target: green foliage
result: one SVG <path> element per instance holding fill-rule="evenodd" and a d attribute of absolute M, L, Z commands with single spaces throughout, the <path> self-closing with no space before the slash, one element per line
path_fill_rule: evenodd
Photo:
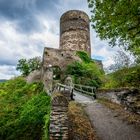
<path fill-rule="evenodd" d="M 67 68 L 65 72 L 66 75 L 72 75 L 74 80 L 74 83 L 79 84 L 93 86 L 98 87 L 96 88 L 100 87 L 102 82 L 101 83 L 101 78 L 103 75 L 103 71 L 100 69 L 98 67 L 89 57 L 85 52 L 79 52 L 81 51 L 77 52 L 78 56 L 80 56 L 80 58 L 84 61 L 82 62 L 78 62 L 76 61 L 71 64 L 67 66 Z"/>
<path fill-rule="evenodd" d="M 104 87 L 107 88 L 112 88 L 127 87 L 135 87 L 140 88 L 140 66 L 133 66 L 135 67 L 125 68 L 122 69 L 107 75 L 107 79 L 106 79 Z"/>
<path fill-rule="evenodd" d="M 77 51 L 76 54 L 80 57 L 82 61 L 86 63 L 90 63 L 91 61 L 91 60 L 87 53 L 83 51 Z"/>
<path fill-rule="evenodd" d="M 140 1 L 138 0 L 92 0 L 88 0 L 89 6 L 92 10 L 90 11 L 92 12 L 91 21 L 93 23 L 93 27 L 98 34 L 101 39 L 109 39 L 112 46 L 114 46 L 117 44 L 124 47 L 124 48 L 129 50 L 135 54 L 135 55 L 139 55 L 140 53 L 140 8 L 139 9 Z"/>
<path fill-rule="evenodd" d="M 44 135 L 42 139 L 43 140 L 49 140 L 49 133 L 48 129 L 49 131 L 50 118 L 50 114 L 46 114 L 48 115 L 45 115 L 44 119 L 45 118 L 44 132 Z"/>
<path fill-rule="evenodd" d="M 36 70 L 40 69 L 41 65 L 41 61 L 40 57 L 35 57 L 33 58 L 32 58 L 28 60 L 24 59 L 20 59 L 18 62 L 16 69 L 20 71 L 21 72 L 23 76 L 25 76 L 29 75 L 29 73 L 35 70 Z"/>
<path fill-rule="evenodd" d="M 41 139 L 43 135 L 43 127 L 45 124 L 44 118 L 46 114 L 47 115 L 49 116 L 50 110 L 50 98 L 43 90 L 43 84 L 41 83 L 37 83 L 27 84 L 25 80 L 21 77 L 18 77 L 18 78 L 10 80 L 4 83 L 0 83 L 0 117 L 1 115 L 0 124 L 0 139 L 7 140 L 24 140 L 28 139 L 32 140 L 36 139 L 37 140 Z"/>
<path fill-rule="evenodd" d="M 108 71 L 112 72 L 112 73 L 107 75 L 106 79 L 104 79 L 104 83 L 105 83 L 104 87 L 107 88 L 111 88 L 128 87 L 139 87 L 140 79 L 140 65 L 136 65 L 138 64 L 134 63 L 134 60 L 132 63 L 132 58 L 130 58 L 131 56 L 130 54 L 126 54 L 126 52 L 124 51 L 120 51 L 120 49 L 114 57 L 114 61 L 115 63 L 110 66 L 109 65 Z M 133 68 L 132 66 L 133 64 Z"/>

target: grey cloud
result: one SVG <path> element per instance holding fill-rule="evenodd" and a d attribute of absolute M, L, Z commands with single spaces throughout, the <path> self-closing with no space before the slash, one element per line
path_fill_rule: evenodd
<path fill-rule="evenodd" d="M 0 0 L 0 16 L 6 18 L 7 20 L 14 21 L 17 25 L 17 30 L 21 32 L 31 33 L 36 31 L 40 31 L 44 29 L 43 28 L 41 23 L 42 22 L 38 20 L 36 15 L 40 14 L 42 15 L 46 15 L 47 17 L 47 14 L 53 15 L 53 12 L 51 11 L 54 11 L 54 15 L 56 14 L 54 4 L 58 2 L 54 0 Z"/>
<path fill-rule="evenodd" d="M 29 59 L 27 58 L 31 58 L 33 57 L 42 55 L 44 46 L 46 45 L 42 43 L 44 42 L 40 42 L 36 41 L 35 43 L 33 40 L 31 45 L 29 41 L 29 43 L 22 44 L 22 43 L 18 45 L 22 47 L 18 47 L 14 48 L 14 45 L 12 50 L 11 51 L 9 46 L 5 46 L 10 49 L 6 50 L 8 49 L 3 50 L 5 49 L 2 50 L 1 48 L 0 57 L 0 65 L 5 65 L 16 66 L 19 59 L 24 58 Z"/>
<path fill-rule="evenodd" d="M 41 24 L 35 17 L 31 15 L 28 15 L 22 19 L 19 20 L 16 28 L 17 30 L 17 31 L 25 33 L 29 33 L 38 32 L 42 30 L 43 30 L 43 26 Z"/>
<path fill-rule="evenodd" d="M 15 76 L 20 74 L 20 72 L 16 71 L 16 67 L 15 66 L 7 65 L 0 65 L 0 79 L 8 79 Z"/>
<path fill-rule="evenodd" d="M 7 64 L 5 65 L 15 66 L 17 64 L 17 60 L 13 60 L 12 58 L 12 62 L 10 59 L 0 59 L 0 65 L 4 65 Z"/>
<path fill-rule="evenodd" d="M 90 15 L 90 13 L 87 4 L 87 0 L 0 0 L 0 56 L 0 68 L 2 64 L 3 65 L 7 65 L 9 67 L 17 66 L 16 65 L 18 60 L 22 58 L 27 58 L 27 59 L 32 57 L 42 55 L 44 46 L 54 47 L 57 46 L 58 42 L 59 30 L 59 19 L 62 14 L 68 10 L 75 9 L 83 10 L 84 11 Z M 101 56 L 102 55 L 102 51 L 100 51 L 106 47 L 106 51 L 110 53 L 107 54 L 113 53 L 113 52 L 109 46 L 105 42 L 101 42 L 99 38 L 96 37 L 96 33 L 94 33 L 91 28 L 91 32 L 93 32 L 93 35 L 91 35 L 92 40 L 91 41 L 93 53 L 92 56 L 100 57 L 100 54 L 97 52 L 101 52 Z M 0 71 L 0 76 L 7 77 L 6 74 L 10 73 L 9 71 L 15 71 L 6 67 L 4 71 Z M 14 75 L 14 73 L 11 73 L 11 75 Z M 11 25 L 6 25 L 8 24 L 13 24 Z M 5 75 L 1 74 L 4 73 Z M 4 25 L 6 26 L 1 26 Z M 104 56 L 107 57 L 109 56 Z"/>
<path fill-rule="evenodd" d="M 30 14 L 32 9 L 34 9 L 32 5 L 34 5 L 32 1 L 32 3 L 28 0 L 0 0 L 0 14 L 5 17 L 11 20 L 20 19 L 29 14 Z"/>

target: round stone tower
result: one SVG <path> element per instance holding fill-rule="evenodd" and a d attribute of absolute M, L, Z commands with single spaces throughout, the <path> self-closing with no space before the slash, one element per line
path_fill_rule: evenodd
<path fill-rule="evenodd" d="M 89 19 L 88 15 L 85 12 L 77 10 L 72 10 L 63 14 L 60 19 L 60 49 L 63 50 L 70 50 L 75 51 L 79 50 L 86 51 L 89 55 L 90 57 L 91 53 L 90 40 L 90 34 Z"/>

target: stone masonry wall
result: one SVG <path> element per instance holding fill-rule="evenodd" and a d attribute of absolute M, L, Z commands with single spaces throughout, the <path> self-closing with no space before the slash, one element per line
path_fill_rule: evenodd
<path fill-rule="evenodd" d="M 43 62 L 43 68 L 45 72 L 46 67 L 47 69 L 49 65 L 54 66 L 59 66 L 61 70 L 65 69 L 67 65 L 73 62 L 74 61 L 81 61 L 79 57 L 76 55 L 75 51 L 62 50 L 58 49 L 50 48 L 45 47 L 44 49 Z"/>
<path fill-rule="evenodd" d="M 44 84 L 44 87 L 47 92 L 48 92 L 48 91 L 51 87 L 53 80 L 53 72 L 51 76 L 51 70 L 50 72 L 51 68 L 49 66 L 53 67 L 54 66 L 58 66 L 60 69 L 62 74 L 61 75 L 61 79 L 63 79 L 63 72 L 67 66 L 69 64 L 70 64 L 75 61 L 79 61 L 80 63 L 81 59 L 76 55 L 75 51 L 70 51 L 57 49 L 51 48 L 44 48 L 43 63 L 41 75 L 42 76 L 41 78 Z"/>
<path fill-rule="evenodd" d="M 61 16 L 60 23 L 60 49 L 65 50 L 79 50 L 86 51 L 89 55 L 89 56 L 91 55 L 90 38 L 89 20 L 89 18 L 87 14 L 81 11 L 77 10 L 72 10 L 65 13 Z"/>
<path fill-rule="evenodd" d="M 68 140 L 69 136 L 68 131 L 69 131 L 68 122 L 68 100 L 63 95 L 59 93 L 55 93 L 52 98 L 52 106 L 50 120 L 50 127 L 49 132 L 50 136 L 50 140 L 60 140 L 58 139 L 64 140 Z"/>

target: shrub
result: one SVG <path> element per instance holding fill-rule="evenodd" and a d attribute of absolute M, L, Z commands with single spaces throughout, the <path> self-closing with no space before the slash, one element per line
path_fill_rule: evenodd
<path fill-rule="evenodd" d="M 93 86 L 97 88 L 99 88 L 100 87 L 102 83 L 101 79 L 104 73 L 103 72 L 94 62 L 90 60 L 89 56 L 84 53 L 78 52 L 78 56 L 79 54 L 81 59 L 82 57 L 83 62 L 78 62 L 76 61 L 71 64 L 67 66 L 67 68 L 65 72 L 66 75 L 71 75 L 73 78 L 73 82 L 77 84 L 87 85 L 89 86 Z"/>
<path fill-rule="evenodd" d="M 126 68 L 120 69 L 122 70 L 117 70 L 117 71 L 107 75 L 107 81 L 106 79 L 105 83 L 104 87 L 107 88 L 112 88 L 127 87 L 135 87 L 139 88 L 140 86 L 140 66 L 133 66 L 135 67 Z"/>
<path fill-rule="evenodd" d="M 27 139 L 34 140 L 34 139 L 38 140 L 42 138 L 43 132 L 43 127 L 45 123 L 44 118 L 45 115 L 49 115 L 50 111 L 50 97 L 44 92 L 43 91 L 43 87 L 42 83 L 37 83 L 27 84 L 25 80 L 21 77 L 20 77 L 13 79 L 6 82 L 2 84 L 0 84 L 0 113 L 1 117 L 0 122 L 0 139 L 6 140 L 23 140 Z"/>

